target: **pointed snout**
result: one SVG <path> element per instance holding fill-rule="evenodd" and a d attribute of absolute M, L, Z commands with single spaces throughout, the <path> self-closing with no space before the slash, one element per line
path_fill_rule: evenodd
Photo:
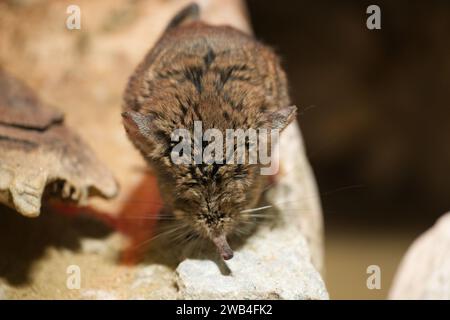
<path fill-rule="evenodd" d="M 222 234 L 212 239 L 213 242 L 216 246 L 220 255 L 221 255 L 224 260 L 228 260 L 232 258 L 234 254 L 232 249 L 231 248 L 228 243 L 225 235 L 223 234 Z"/>

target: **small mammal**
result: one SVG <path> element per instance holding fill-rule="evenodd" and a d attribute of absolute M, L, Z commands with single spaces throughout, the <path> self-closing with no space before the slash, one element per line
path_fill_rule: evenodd
<path fill-rule="evenodd" d="M 192 129 L 195 121 L 202 121 L 203 129 L 214 128 L 224 131 L 229 128 L 265 128 L 282 130 L 295 118 L 296 107 L 290 105 L 285 74 L 280 65 L 279 60 L 273 51 L 250 36 L 231 27 L 208 25 L 198 20 L 199 8 L 196 4 L 190 4 L 174 17 L 160 39 L 139 65 L 130 79 L 124 94 L 123 123 L 129 138 L 156 173 L 160 190 L 165 206 L 192 232 L 213 242 L 224 260 L 233 258 L 233 252 L 227 241 L 227 236 L 233 233 L 240 224 L 252 223 L 252 215 L 241 212 L 256 205 L 263 191 L 267 176 L 262 176 L 256 164 L 198 164 L 186 165 L 174 164 L 170 157 L 172 147 L 171 134 L 175 129 L 182 128 Z"/>

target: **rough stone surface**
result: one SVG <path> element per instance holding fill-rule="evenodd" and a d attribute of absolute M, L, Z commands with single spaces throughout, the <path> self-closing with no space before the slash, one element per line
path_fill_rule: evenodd
<path fill-rule="evenodd" d="M 76 135 L 63 124 L 63 116 L 57 111 L 41 102 L 31 89 L 26 86 L 20 81 L 0 69 L 0 202 L 10 206 L 26 216 L 37 216 L 40 212 L 42 199 L 46 187 L 51 184 L 53 188 L 51 195 L 84 204 L 89 196 L 93 194 L 98 194 L 108 197 L 114 196 L 117 192 L 118 187 L 111 173 L 97 158 L 94 152 Z"/>
<path fill-rule="evenodd" d="M 319 299 L 328 299 L 328 295 L 320 275 L 311 263 L 308 246 L 305 240 L 298 232 L 296 228 L 291 227 L 285 229 L 281 228 L 271 231 L 264 228 L 251 238 L 242 248 L 237 251 L 232 259 L 226 262 L 208 259 L 187 259 L 180 264 L 177 269 L 177 285 L 180 291 L 180 297 L 187 299 Z"/>
<path fill-rule="evenodd" d="M 81 291 L 81 297 L 86 299 L 89 300 L 115 300 L 119 299 L 118 295 L 113 291 L 101 290 L 90 289 L 86 289 Z"/>
<path fill-rule="evenodd" d="M 439 219 L 435 225 L 416 240 L 409 249 L 402 261 L 394 280 L 389 296 L 390 299 L 450 299 L 450 213 L 447 213 Z"/>
<path fill-rule="evenodd" d="M 322 212 L 320 204 L 320 200 L 312 171 L 304 149 L 302 136 L 299 127 L 297 123 L 292 123 L 281 133 L 280 140 L 279 153 L 281 157 L 280 162 L 280 171 L 278 174 L 276 183 L 266 194 L 267 200 L 273 207 L 281 213 L 277 216 L 284 222 L 297 227 L 299 232 L 305 237 L 309 245 L 313 264 L 319 272 L 324 273 L 323 250 L 323 225 Z"/>

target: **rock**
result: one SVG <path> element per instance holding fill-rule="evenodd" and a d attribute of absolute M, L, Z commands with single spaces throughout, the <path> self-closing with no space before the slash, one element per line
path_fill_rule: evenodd
<path fill-rule="evenodd" d="M 133 300 L 154 299 L 175 299 L 177 296 L 177 289 L 173 286 L 174 280 L 174 274 L 173 269 L 163 265 L 153 264 L 151 265 L 144 265 L 137 267 L 134 277 L 129 288 L 130 293 L 128 298 Z"/>
<path fill-rule="evenodd" d="M 311 169 L 304 149 L 302 137 L 298 124 L 294 122 L 283 131 L 280 137 L 279 153 L 281 157 L 280 162 L 280 171 L 276 179 L 276 183 L 266 194 L 267 201 L 272 205 L 280 212 L 279 217 L 283 222 L 290 224 L 295 225 L 306 239 L 308 243 L 311 254 L 312 262 L 316 269 L 323 274 L 324 270 L 323 261 L 323 222 L 319 196 L 317 190 L 314 177 Z"/>
<path fill-rule="evenodd" d="M 403 259 L 394 279 L 393 285 L 389 294 L 389 299 L 450 299 L 450 213 L 447 213 L 439 219 L 433 227 L 418 238 L 411 246 Z"/>
<path fill-rule="evenodd" d="M 92 300 L 116 300 L 119 298 L 118 297 L 114 292 L 110 291 L 101 290 L 89 289 L 85 289 L 87 290 L 82 290 L 81 295 L 82 298 Z"/>
<path fill-rule="evenodd" d="M 48 194 L 84 204 L 90 195 L 97 194 L 112 198 L 117 192 L 118 187 L 111 173 L 96 157 L 93 151 L 75 134 L 64 125 L 62 114 L 41 102 L 31 89 L 27 87 L 20 81 L 0 69 L 0 202 L 12 207 L 25 216 L 35 217 L 40 213 L 42 198 L 47 187 L 51 184 Z"/>
<path fill-rule="evenodd" d="M 176 282 L 182 299 L 328 299 L 328 294 L 320 275 L 311 263 L 307 242 L 295 227 L 280 228 L 271 230 L 267 227 L 262 229 L 245 243 L 244 247 L 235 252 L 234 258 L 226 262 L 220 260 L 204 259 L 188 259 L 182 262 L 176 270 L 177 276 Z"/>

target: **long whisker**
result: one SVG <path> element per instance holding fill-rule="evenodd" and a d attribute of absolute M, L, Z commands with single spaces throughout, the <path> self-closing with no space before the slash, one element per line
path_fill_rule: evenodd
<path fill-rule="evenodd" d="M 356 185 L 354 185 L 342 187 L 329 191 L 312 195 L 302 197 L 295 200 L 291 200 L 274 203 L 273 205 L 277 205 L 291 203 L 295 203 L 303 201 L 307 199 L 316 198 L 327 196 L 343 191 L 353 189 L 364 188 L 364 185 L 360 184 Z"/>
<path fill-rule="evenodd" d="M 152 220 L 176 220 L 178 219 L 172 216 L 152 216 L 148 215 L 150 216 L 133 216 L 121 217 L 117 219 L 127 219 Z"/>
<path fill-rule="evenodd" d="M 312 213 L 315 211 L 309 210 L 304 210 L 296 208 L 290 208 L 292 209 L 287 209 L 281 210 L 284 212 L 279 215 L 284 216 L 288 216 L 293 217 L 298 216 L 302 214 Z M 263 219 L 277 217 L 277 214 L 273 213 L 261 213 L 257 214 L 247 214 L 242 217 L 246 218 Z M 338 212 L 336 211 L 332 211 L 326 210 L 323 212 Z M 247 222 L 243 221 L 241 222 L 245 223 Z"/>
<path fill-rule="evenodd" d="M 125 204 L 142 203 L 151 204 L 160 205 L 164 205 L 164 203 L 160 201 L 156 201 L 142 200 L 128 200 L 130 201 L 125 201 L 124 204 L 127 205 Z"/>
<path fill-rule="evenodd" d="M 295 200 L 285 201 L 277 203 L 275 203 L 272 205 L 268 205 L 256 208 L 243 210 L 244 211 L 240 211 L 240 213 L 250 213 L 254 212 L 261 211 L 273 208 L 276 209 L 284 210 L 299 209 L 297 208 L 284 208 L 279 205 L 290 204 L 290 203 L 294 204 L 299 203 L 304 199 L 298 199 L 300 200 Z M 257 214 L 254 216 L 258 216 L 261 214 Z"/>
<path fill-rule="evenodd" d="M 174 228 L 160 233 L 152 237 L 133 247 L 133 249 L 138 249 L 150 243 L 150 242 L 163 236 L 168 236 L 176 232 L 178 232 L 187 226 L 183 224 L 178 226 L 177 226 Z"/>
<path fill-rule="evenodd" d="M 189 238 L 189 237 L 192 233 L 191 230 L 187 229 L 185 230 L 176 236 L 171 239 L 171 241 L 177 244 L 180 244 L 182 240 L 187 242 Z"/>
<path fill-rule="evenodd" d="M 271 208 L 273 207 L 272 205 L 268 205 L 267 206 L 257 207 L 259 208 L 246 209 L 239 212 L 243 213 L 247 213 L 259 211 Z"/>

